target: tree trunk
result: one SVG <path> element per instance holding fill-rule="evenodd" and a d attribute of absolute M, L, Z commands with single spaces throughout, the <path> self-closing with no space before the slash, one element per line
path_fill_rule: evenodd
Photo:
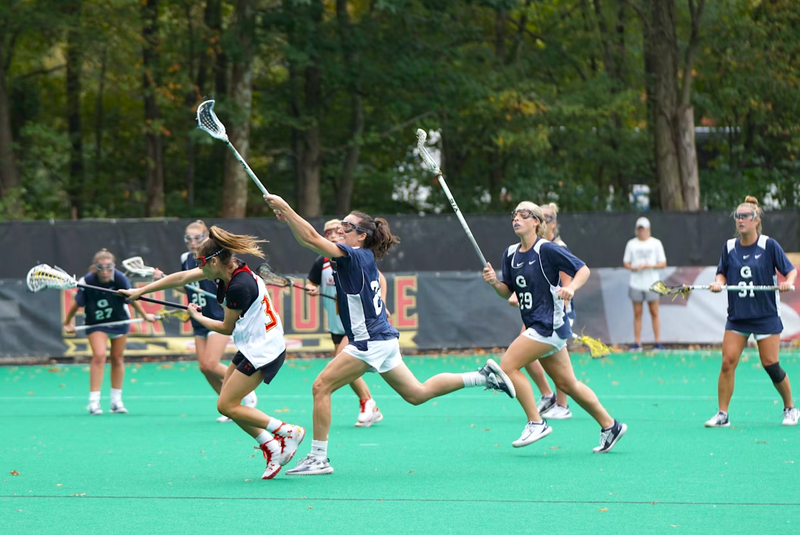
<path fill-rule="evenodd" d="M 80 29 L 82 0 L 73 0 L 67 8 L 67 15 L 70 20 L 66 46 L 66 97 L 67 107 L 66 111 L 68 132 L 70 143 L 70 155 L 69 176 L 67 192 L 70 204 L 71 219 L 78 219 L 83 217 L 83 199 L 85 186 L 81 118 L 81 82 L 82 52 L 81 33 Z"/>
<path fill-rule="evenodd" d="M 351 129 L 348 146 L 345 154 L 341 178 L 337 192 L 337 214 L 348 214 L 351 210 L 351 203 L 354 187 L 355 171 L 360 155 L 360 138 L 363 133 L 365 125 L 365 119 L 361 94 L 360 71 L 358 64 L 357 46 L 347 10 L 347 0 L 336 0 L 336 7 L 339 33 L 342 44 L 345 68 L 347 75 L 351 107 Z"/>
<path fill-rule="evenodd" d="M 315 217 L 321 215 L 321 200 L 320 193 L 322 158 L 322 146 L 319 120 L 322 104 L 322 88 L 321 71 L 319 67 L 319 54 L 317 50 L 317 36 L 323 15 L 323 3 L 319 0 L 314 0 L 310 6 L 310 16 L 312 27 L 310 34 L 311 41 L 306 43 L 308 55 L 308 64 L 305 70 L 305 87 L 304 91 L 305 103 L 305 116 L 308 126 L 304 129 L 302 174 L 301 178 L 302 182 L 301 186 L 302 192 L 299 213 L 306 217 Z"/>
<path fill-rule="evenodd" d="M 678 153 L 680 164 L 682 191 L 685 204 L 684 209 L 690 211 L 698 211 L 700 207 L 700 198 L 699 179 L 695 141 L 695 126 L 693 108 L 689 106 L 678 111 Z"/>
<path fill-rule="evenodd" d="M 105 120 L 104 115 L 104 97 L 105 83 L 107 64 L 107 48 L 104 47 L 102 52 L 101 61 L 101 69 L 99 75 L 98 92 L 95 111 L 95 156 L 94 154 L 95 177 L 99 178 L 101 169 L 100 164 L 102 156 L 102 147 L 104 124 Z"/>
<path fill-rule="evenodd" d="M 11 123 L 10 106 L 6 82 L 5 62 L 1 59 L 7 57 L 4 45 L 4 35 L 0 34 L 0 195 L 5 197 L 14 189 L 20 187 L 20 178 L 13 149 L 14 141 Z"/>
<path fill-rule="evenodd" d="M 163 162 L 163 147 L 160 129 L 160 112 L 156 97 L 156 89 L 159 84 L 159 73 L 158 0 L 144 0 L 142 4 L 143 35 L 143 83 L 145 118 L 146 164 L 146 179 L 145 183 L 146 195 L 145 217 L 161 217 L 165 213 Z"/>
<path fill-rule="evenodd" d="M 229 140 L 246 161 L 249 150 L 250 123 L 253 91 L 253 69 L 255 30 L 255 0 L 238 0 L 236 7 L 236 34 L 238 49 L 233 59 L 233 66 L 231 86 L 231 100 L 236 107 L 235 120 L 228 129 Z M 231 152 L 226 151 L 222 211 L 222 217 L 242 218 L 246 215 L 248 188 L 250 179 L 244 169 Z"/>
<path fill-rule="evenodd" d="M 685 206 L 682 189 L 681 175 L 676 142 L 678 138 L 676 116 L 678 101 L 678 54 L 676 30 L 676 13 L 674 0 L 651 0 L 651 29 L 649 33 L 653 53 L 654 81 L 654 139 L 656 171 L 662 210 L 684 210 Z"/>

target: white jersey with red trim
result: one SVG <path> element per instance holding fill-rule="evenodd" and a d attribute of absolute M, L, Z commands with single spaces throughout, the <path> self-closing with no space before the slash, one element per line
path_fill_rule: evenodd
<path fill-rule="evenodd" d="M 236 322 L 232 336 L 237 349 L 255 366 L 259 368 L 273 361 L 284 352 L 286 348 L 282 323 L 280 317 L 273 307 L 266 287 L 263 281 L 247 269 L 247 274 L 255 279 L 259 293 L 257 298 Z"/>

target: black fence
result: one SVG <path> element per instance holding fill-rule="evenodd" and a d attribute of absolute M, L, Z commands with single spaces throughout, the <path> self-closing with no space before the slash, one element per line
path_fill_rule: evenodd
<path fill-rule="evenodd" d="M 13 222 L 0 223 L 0 249 L 6 260 L 0 264 L 0 278 L 22 278 L 29 268 L 38 263 L 56 264 L 72 274 L 83 275 L 96 251 L 107 247 L 119 260 L 132 256 L 142 256 L 147 264 L 169 271 L 179 269 L 179 255 L 186 250 L 183 242 L 184 228 L 191 220 L 160 219 L 156 220 L 100 220 Z M 454 214 L 426 216 L 404 215 L 387 216 L 393 231 L 403 241 L 383 260 L 381 269 L 391 272 L 424 271 L 468 271 L 481 269 L 479 261 Z M 734 234 L 734 224 L 729 212 L 674 213 L 654 212 L 644 214 L 651 220 L 652 234 L 664 243 L 669 265 L 677 266 L 697 266 L 716 265 L 724 242 Z M 620 267 L 626 242 L 634 236 L 634 223 L 643 213 L 568 213 L 560 216 L 561 234 L 574 253 L 592 267 Z M 268 240 L 265 250 L 273 267 L 280 272 L 298 274 L 307 272 L 315 257 L 314 253 L 299 246 L 286 225 L 273 218 L 209 219 L 208 224 L 217 224 L 232 232 L 252 234 Z M 498 266 L 504 248 L 516 241 L 511 225 L 510 215 L 466 215 L 473 232 L 487 259 Z M 776 239 L 787 252 L 800 252 L 800 211 L 768 212 L 764 217 L 764 233 Z M 312 222 L 320 231 L 326 218 L 316 218 Z"/>

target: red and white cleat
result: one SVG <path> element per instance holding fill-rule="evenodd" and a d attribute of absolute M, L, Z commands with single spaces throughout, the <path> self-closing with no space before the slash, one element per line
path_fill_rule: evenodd
<path fill-rule="evenodd" d="M 274 478 L 280 471 L 282 467 L 279 463 L 275 462 L 274 457 L 279 453 L 281 445 L 274 438 L 273 439 L 264 444 L 261 445 L 256 448 L 261 450 L 266 461 L 266 468 L 264 473 L 261 478 L 264 480 L 268 480 Z"/>
<path fill-rule="evenodd" d="M 374 399 L 371 398 L 367 400 L 360 400 L 360 410 L 355 427 L 368 427 L 382 420 L 383 416 Z"/>
<path fill-rule="evenodd" d="M 275 462 L 282 466 L 284 466 L 289 463 L 296 453 L 299 446 L 302 442 L 305 436 L 306 430 L 302 427 L 284 423 L 273 433 L 274 439 L 281 445 L 281 452 L 273 457 Z"/>

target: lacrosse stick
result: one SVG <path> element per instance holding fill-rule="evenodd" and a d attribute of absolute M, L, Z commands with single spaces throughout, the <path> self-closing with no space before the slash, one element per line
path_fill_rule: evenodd
<path fill-rule="evenodd" d="M 126 272 L 145 278 L 152 278 L 154 274 L 155 268 L 147 266 L 144 263 L 142 257 L 136 256 L 123 260 L 122 264 Z M 189 284 L 185 284 L 184 288 L 206 295 L 208 297 L 216 299 L 217 295 Z"/>
<path fill-rule="evenodd" d="M 483 267 L 489 266 L 457 204 L 445 181 L 441 170 L 425 146 L 427 134 L 424 130 L 418 129 L 416 133 L 417 137 L 417 148 L 420 156 L 431 172 L 437 175 L 438 181 L 449 201 L 460 223 L 482 263 Z"/>
<path fill-rule="evenodd" d="M 264 262 L 256 268 L 256 273 L 262 278 L 267 285 L 282 287 L 292 286 L 307 292 L 309 291 L 309 289 L 297 283 L 295 283 L 287 277 L 276 274 L 268 263 Z M 330 299 L 336 299 L 335 297 L 319 293 L 319 296 Z"/>
<path fill-rule="evenodd" d="M 106 327 L 132 324 L 145 321 L 145 318 L 134 318 L 136 319 L 123 320 L 98 324 L 92 325 L 83 325 L 75 327 L 75 332 L 97 327 Z M 157 320 L 161 320 L 175 317 L 179 319 L 183 322 L 188 321 L 189 317 L 188 312 L 177 309 L 175 310 L 160 312 L 156 317 Z"/>
<path fill-rule="evenodd" d="M 582 343 L 587 346 L 590 350 L 591 357 L 595 359 L 601 358 L 607 356 L 611 352 L 610 348 L 600 341 L 600 340 L 583 335 L 584 334 L 579 335 L 573 332 L 572 337 L 577 342 Z"/>
<path fill-rule="evenodd" d="M 203 102 L 198 106 L 197 113 L 198 128 L 205 131 L 214 138 L 225 142 L 236 158 L 253 181 L 265 196 L 270 194 L 243 158 L 229 140 L 225 127 L 213 111 L 215 100 L 208 100 Z"/>
<path fill-rule="evenodd" d="M 679 296 L 685 298 L 694 290 L 710 290 L 710 285 L 689 285 L 667 286 L 660 280 L 652 285 L 649 289 L 661 296 L 672 296 L 676 298 Z M 733 285 L 723 285 L 722 288 L 723 291 L 735 292 L 775 291 L 779 290 L 779 286 Z M 791 286 L 790 290 L 794 291 L 795 287 Z"/>
<path fill-rule="evenodd" d="M 32 267 L 28 273 L 26 278 L 28 289 L 34 293 L 48 288 L 62 290 L 76 288 L 83 288 L 113 294 L 127 299 L 127 297 L 112 289 L 79 283 L 75 278 L 56 266 L 57 267 L 51 267 L 45 263 Z M 140 297 L 139 299 L 143 301 L 150 302 L 181 309 L 188 309 L 187 306 L 175 303 L 152 298 Z"/>

